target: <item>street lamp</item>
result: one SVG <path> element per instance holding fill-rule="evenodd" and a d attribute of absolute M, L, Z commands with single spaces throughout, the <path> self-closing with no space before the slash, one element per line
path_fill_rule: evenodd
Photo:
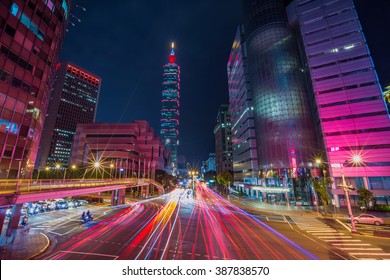
<path fill-rule="evenodd" d="M 196 170 L 190 170 L 189 173 L 190 177 L 191 175 L 192 181 L 192 188 L 194 192 L 194 177 L 198 175 L 198 171 Z"/>
<path fill-rule="evenodd" d="M 110 179 L 112 179 L 112 171 L 114 167 L 114 164 L 111 163 L 110 166 Z"/>
<path fill-rule="evenodd" d="M 337 186 L 343 189 L 345 195 L 347 207 L 351 222 L 351 233 L 357 233 L 356 226 L 355 228 L 355 223 L 353 214 L 350 201 L 350 191 L 355 189 L 352 185 L 347 185 L 344 174 L 344 170 L 343 168 L 344 164 L 348 164 L 350 162 L 347 160 L 343 163 L 337 164 L 341 169 L 342 184 L 338 184 Z M 361 156 L 359 155 L 353 155 L 352 157 L 352 161 L 354 165 L 359 165 L 362 161 Z M 323 160 L 317 159 L 316 160 L 316 164 L 321 164 Z"/>

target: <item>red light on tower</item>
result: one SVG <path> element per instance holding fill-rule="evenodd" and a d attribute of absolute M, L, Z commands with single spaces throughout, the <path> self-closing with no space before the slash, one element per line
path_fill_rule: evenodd
<path fill-rule="evenodd" d="M 171 52 L 169 56 L 169 63 L 175 63 L 176 59 L 174 49 L 174 43 L 173 41 L 171 45 L 172 48 Z"/>

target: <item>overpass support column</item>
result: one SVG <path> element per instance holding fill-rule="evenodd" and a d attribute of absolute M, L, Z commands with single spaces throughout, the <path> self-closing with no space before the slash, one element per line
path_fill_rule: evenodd
<path fill-rule="evenodd" d="M 7 208 L 5 206 L 4 208 L 0 208 L 0 235 L 1 235 L 4 223 L 4 222 L 6 215 Z"/>
<path fill-rule="evenodd" d="M 19 226 L 20 216 L 21 218 L 21 212 L 23 204 L 18 204 L 13 206 L 13 212 L 9 222 L 6 234 L 6 238 L 11 238 L 7 240 L 7 243 L 13 243 L 15 239 L 17 234 L 17 230 Z"/>
<path fill-rule="evenodd" d="M 118 205 L 125 204 L 126 189 L 121 189 L 119 190 L 118 191 L 118 203 L 117 203 Z"/>
<path fill-rule="evenodd" d="M 118 205 L 118 190 L 113 190 L 111 193 L 111 206 L 115 206 Z"/>
<path fill-rule="evenodd" d="M 146 188 L 146 198 L 148 198 L 149 197 L 150 185 L 147 185 Z"/>

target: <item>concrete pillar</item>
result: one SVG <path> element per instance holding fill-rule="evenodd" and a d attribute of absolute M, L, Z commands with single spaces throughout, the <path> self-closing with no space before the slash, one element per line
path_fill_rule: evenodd
<path fill-rule="evenodd" d="M 10 219 L 6 235 L 7 237 L 8 238 L 9 238 L 7 242 L 12 244 L 13 243 L 15 239 L 17 234 L 17 230 L 19 226 L 19 223 L 21 215 L 21 211 L 23 204 L 13 205 L 13 213 Z"/>
<path fill-rule="evenodd" d="M 0 208 L 0 235 L 1 235 L 4 223 L 4 222 L 6 215 L 7 208 Z"/>
<path fill-rule="evenodd" d="M 127 189 L 121 189 L 119 190 L 118 191 L 118 205 L 120 205 L 125 204 L 126 190 Z"/>
<path fill-rule="evenodd" d="M 364 188 L 368 190 L 369 190 L 369 182 L 367 177 L 362 177 L 363 181 Z"/>
<path fill-rule="evenodd" d="M 256 195 L 256 199 L 259 199 L 259 190 L 256 190 L 255 193 Z"/>
<path fill-rule="evenodd" d="M 148 198 L 149 196 L 149 192 L 150 186 L 148 185 L 144 187 L 146 188 L 145 192 L 146 191 L 145 197 Z"/>
<path fill-rule="evenodd" d="M 118 205 L 118 190 L 113 190 L 111 193 L 111 206 L 115 206 Z"/>

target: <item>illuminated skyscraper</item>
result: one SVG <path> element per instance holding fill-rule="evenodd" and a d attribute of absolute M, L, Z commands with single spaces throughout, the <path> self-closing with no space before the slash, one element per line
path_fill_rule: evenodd
<path fill-rule="evenodd" d="M 256 134 L 257 156 L 260 177 L 264 186 L 288 187 L 290 196 L 295 200 L 310 201 L 310 191 L 307 186 L 313 154 L 317 147 L 313 114 L 311 107 L 307 75 L 304 70 L 304 63 L 300 54 L 298 41 L 296 35 L 289 25 L 285 8 L 287 1 L 279 0 L 243 0 L 245 24 L 245 42 L 247 53 L 247 67 L 252 101 L 254 122 Z M 284 195 L 279 197 L 284 200 Z"/>
<path fill-rule="evenodd" d="M 166 148 L 169 152 L 171 156 L 172 171 L 174 175 L 176 175 L 177 165 L 177 147 L 179 143 L 178 137 L 179 133 L 179 109 L 180 105 L 179 101 L 180 97 L 180 67 L 176 64 L 176 60 L 174 48 L 174 43 L 172 43 L 172 49 L 169 56 L 169 62 L 163 66 L 163 81 L 161 117 L 161 138 Z"/>
<path fill-rule="evenodd" d="M 64 168 L 69 166 L 70 155 L 74 136 L 76 132 L 77 125 L 83 123 L 93 123 L 95 120 L 98 98 L 100 90 L 101 79 L 95 75 L 73 64 L 65 62 L 58 65 L 55 84 L 51 96 L 48 111 L 37 158 L 38 168 L 42 170 L 46 166 L 53 167 L 58 163 Z"/>
<path fill-rule="evenodd" d="M 44 1 L 0 0 L 0 7 L 0 178 L 29 177 L 34 167 L 50 97 L 50 91 L 54 81 L 56 65 L 58 61 L 70 10 L 71 0 L 54 0 Z"/>
<path fill-rule="evenodd" d="M 295 0 L 287 8 L 290 25 L 296 27 L 301 37 L 314 91 L 315 98 L 321 122 L 327 160 L 329 164 L 329 171 L 335 182 L 332 191 L 336 205 L 345 203 L 344 191 L 336 186 L 343 182 L 342 176 L 345 176 L 346 183 L 352 185 L 358 189 L 365 188 L 372 191 L 378 203 L 388 203 L 390 195 L 390 127 L 389 113 L 385 104 L 377 75 L 355 7 L 353 0 L 341 0 L 337 1 L 325 0 L 308 1 L 304 0 Z M 358 199 L 355 192 L 351 192 L 352 202 Z M 351 163 L 359 159 L 361 163 Z"/>

